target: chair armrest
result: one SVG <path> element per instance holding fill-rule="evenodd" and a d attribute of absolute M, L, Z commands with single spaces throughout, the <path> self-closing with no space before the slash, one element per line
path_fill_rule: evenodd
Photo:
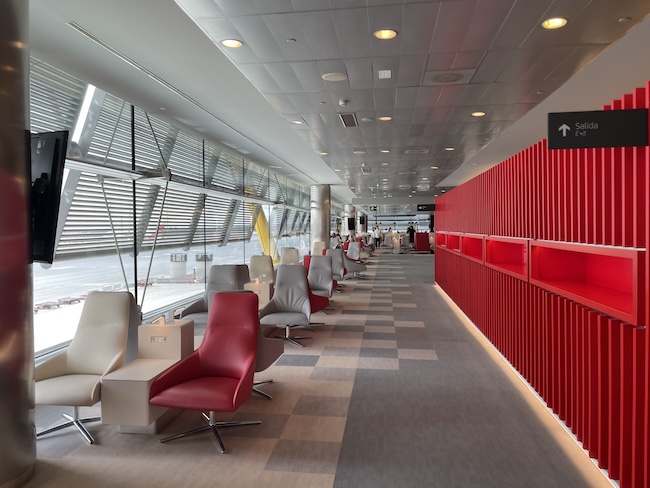
<path fill-rule="evenodd" d="M 196 301 L 184 309 L 180 313 L 180 317 L 182 318 L 190 314 L 195 313 L 200 313 L 208 311 L 204 298 L 200 298 L 200 299 Z"/>
<path fill-rule="evenodd" d="M 149 398 L 153 397 L 162 391 L 176 384 L 198 377 L 197 373 L 200 369 L 200 357 L 197 350 L 179 362 L 170 367 L 157 378 L 151 386 Z"/>
<path fill-rule="evenodd" d="M 238 397 L 243 394 L 250 394 L 254 382 L 255 362 L 255 355 L 251 354 L 247 359 L 242 369 L 245 373 L 240 379 L 235 391 L 233 398 L 233 409 L 236 409 L 241 402 Z"/>
<path fill-rule="evenodd" d="M 60 353 L 36 366 L 34 371 L 35 381 L 39 381 L 59 376 L 66 374 L 66 369 L 67 361 L 66 352 L 65 350 Z"/>

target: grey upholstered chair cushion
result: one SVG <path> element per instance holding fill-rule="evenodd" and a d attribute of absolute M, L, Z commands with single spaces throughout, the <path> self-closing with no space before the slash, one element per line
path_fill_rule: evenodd
<path fill-rule="evenodd" d="M 315 255 L 311 257 L 308 275 L 308 281 L 312 292 L 316 295 L 331 297 L 332 295 L 333 286 L 332 257 L 330 256 Z"/>
<path fill-rule="evenodd" d="M 300 264 L 299 257 L 299 253 L 297 249 L 293 247 L 286 247 L 282 248 L 280 262 L 282 266 L 287 264 L 294 265 Z"/>
<path fill-rule="evenodd" d="M 305 266 L 287 265 L 280 265 L 277 270 L 274 295 L 267 305 L 260 312 L 260 323 L 264 325 L 305 325 L 310 323 L 311 309 L 309 297 L 309 288 Z"/>
<path fill-rule="evenodd" d="M 327 256 L 331 256 L 332 260 L 332 265 L 333 279 L 337 280 L 341 280 L 345 279 L 345 267 L 344 254 L 342 249 L 329 249 L 325 252 Z"/>

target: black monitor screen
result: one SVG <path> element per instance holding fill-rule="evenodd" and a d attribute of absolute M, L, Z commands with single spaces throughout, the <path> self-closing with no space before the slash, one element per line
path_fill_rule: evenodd
<path fill-rule="evenodd" d="M 55 249 L 56 231 L 63 176 L 63 172 L 69 132 L 63 131 L 31 134 L 31 223 L 32 245 L 32 261 L 52 263 Z"/>

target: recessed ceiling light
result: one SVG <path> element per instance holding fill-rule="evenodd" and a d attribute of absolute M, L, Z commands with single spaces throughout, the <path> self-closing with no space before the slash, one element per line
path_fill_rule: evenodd
<path fill-rule="evenodd" d="M 323 151 L 324 152 L 319 152 L 319 155 L 324 156 L 324 155 L 328 155 L 328 153 Z"/>
<path fill-rule="evenodd" d="M 347 79 L 347 75 L 345 73 L 333 72 L 329 72 L 331 73 L 326 73 L 322 75 L 322 79 L 326 81 L 336 81 L 334 82 L 342 81 Z"/>
<path fill-rule="evenodd" d="M 285 40 L 287 41 L 285 42 L 290 43 L 295 43 L 298 41 L 294 38 L 289 38 Z"/>
<path fill-rule="evenodd" d="M 486 113 L 482 111 L 476 111 L 471 113 L 471 115 L 475 117 L 482 117 L 486 115 Z"/>
<path fill-rule="evenodd" d="M 239 40 L 235 39 L 225 39 L 221 41 L 221 43 L 224 47 L 233 48 L 239 48 L 243 46 L 243 42 Z"/>
<path fill-rule="evenodd" d="M 384 149 L 385 150 L 381 150 L 381 153 L 390 153 L 390 150 Z"/>
<path fill-rule="evenodd" d="M 281 169 L 281 166 L 269 166 L 270 169 Z"/>
<path fill-rule="evenodd" d="M 447 147 L 446 146 L 445 151 L 453 151 L 456 149 L 453 147 Z"/>
<path fill-rule="evenodd" d="M 333 171 L 337 172 L 341 172 L 341 169 L 336 169 Z"/>
<path fill-rule="evenodd" d="M 377 38 L 381 40 L 386 40 L 391 39 L 397 36 L 397 32 L 395 30 L 389 29 L 383 29 L 375 31 L 373 35 Z"/>
<path fill-rule="evenodd" d="M 390 116 L 383 116 L 379 117 L 379 120 L 382 121 L 388 121 L 392 120 L 392 117 Z"/>
<path fill-rule="evenodd" d="M 412 190 L 412 193 L 416 193 L 416 190 Z"/>
<path fill-rule="evenodd" d="M 388 178 L 383 178 L 382 181 L 388 181 Z"/>
<path fill-rule="evenodd" d="M 432 169 L 436 170 L 440 168 L 437 166 L 431 166 L 431 170 Z"/>
<path fill-rule="evenodd" d="M 356 154 L 366 154 L 366 151 L 364 150 L 354 150 L 353 153 Z"/>
<path fill-rule="evenodd" d="M 536 91 L 537 96 L 538 95 L 541 95 L 545 93 L 545 91 L 541 90 L 540 90 Z"/>
<path fill-rule="evenodd" d="M 428 180 L 428 177 L 424 177 L 421 179 L 425 180 Z"/>
<path fill-rule="evenodd" d="M 382 162 L 382 166 L 387 166 L 390 164 L 388 162 L 384 162 L 383 164 Z"/>
<path fill-rule="evenodd" d="M 443 190 L 440 191 L 443 193 L 445 193 L 447 191 L 443 189 Z"/>
<path fill-rule="evenodd" d="M 559 17 L 555 17 L 557 18 L 551 18 L 547 19 L 541 23 L 541 26 L 545 29 L 550 30 L 557 29 L 563 27 L 568 23 L 567 19 Z"/>
<path fill-rule="evenodd" d="M 627 23 L 631 21 L 631 18 L 629 17 L 622 17 L 618 19 L 619 24 L 620 23 Z"/>
<path fill-rule="evenodd" d="M 412 195 L 408 195 L 409 198 L 412 198 Z"/>
<path fill-rule="evenodd" d="M 370 117 L 364 117 L 360 120 L 363 122 L 370 122 L 374 121 L 374 119 Z"/>
<path fill-rule="evenodd" d="M 300 125 L 304 123 L 303 122 L 299 120 L 293 120 L 289 123 L 296 125 Z"/>

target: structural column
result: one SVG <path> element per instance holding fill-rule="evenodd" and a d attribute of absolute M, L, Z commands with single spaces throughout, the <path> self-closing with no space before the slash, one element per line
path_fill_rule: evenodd
<path fill-rule="evenodd" d="M 311 231 L 310 250 L 313 250 L 314 242 L 321 241 L 326 243 L 326 247 L 329 247 L 330 233 L 331 192 L 330 185 L 313 185 L 311 188 L 310 206 L 311 226 Z"/>
<path fill-rule="evenodd" d="M 343 228 L 341 234 L 354 236 L 356 227 L 356 208 L 352 205 L 344 205 L 344 217 Z"/>
<path fill-rule="evenodd" d="M 31 274 L 28 259 L 27 197 L 30 186 L 28 180 L 28 149 L 26 145 L 27 113 L 28 52 L 27 48 L 28 2 L 21 0 L 0 0 L 0 67 L 0 128 L 0 229 L 0 308 L 2 312 L 0 323 L 0 487 L 15 487 L 24 485 L 32 475 L 36 457 L 33 416 L 33 343 Z"/>

